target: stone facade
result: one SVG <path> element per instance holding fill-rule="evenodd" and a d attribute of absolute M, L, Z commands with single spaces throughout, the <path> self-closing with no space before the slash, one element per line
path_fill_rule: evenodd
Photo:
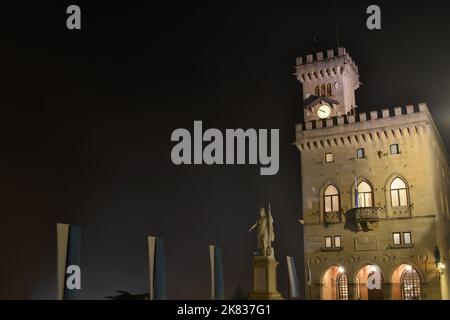
<path fill-rule="evenodd" d="M 337 110 L 346 110 L 340 117 L 335 111 L 328 119 L 319 119 L 314 113 L 314 106 L 304 111 L 307 122 L 296 125 L 296 145 L 301 155 L 302 196 L 304 229 L 304 260 L 307 280 L 306 299 L 324 299 L 337 298 L 343 291 L 348 290 L 348 299 L 364 299 L 368 296 L 362 292 L 361 270 L 367 266 L 376 266 L 381 271 L 382 289 L 377 298 L 398 299 L 408 297 L 410 284 L 405 276 L 404 270 L 415 270 L 414 275 L 420 279 L 420 287 L 413 298 L 428 299 L 450 299 L 450 287 L 448 266 L 444 269 L 450 256 L 449 167 L 448 155 L 426 104 L 378 110 L 367 113 L 356 113 L 354 98 L 346 99 L 353 94 L 344 93 L 331 97 L 339 102 Z M 329 56 L 329 65 L 342 63 L 332 60 L 345 58 L 354 72 L 351 87 L 354 91 L 357 87 L 354 81 L 359 78 L 356 66 L 344 49 L 339 50 L 345 55 Z M 339 274 L 331 278 L 331 287 L 325 283 L 326 273 L 334 266 L 347 276 L 342 282 L 348 289 L 343 288 L 336 284 Z M 323 69 L 323 60 L 308 58 L 308 73 Z M 325 190 L 331 185 L 338 191 L 332 201 L 330 196 L 326 201 Z M 396 190 L 393 181 L 398 178 L 405 184 L 403 190 Z M 357 191 L 363 181 L 371 188 L 367 193 Z"/>

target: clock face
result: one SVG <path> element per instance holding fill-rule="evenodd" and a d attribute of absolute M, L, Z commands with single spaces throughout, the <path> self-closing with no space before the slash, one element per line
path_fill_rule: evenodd
<path fill-rule="evenodd" d="M 331 108 L 327 105 L 323 104 L 325 105 L 318 106 L 320 107 L 317 110 L 317 116 L 322 119 L 328 118 L 330 116 L 331 112 Z"/>

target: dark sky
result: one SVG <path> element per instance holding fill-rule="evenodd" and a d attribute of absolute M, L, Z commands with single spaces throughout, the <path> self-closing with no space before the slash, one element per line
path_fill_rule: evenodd
<path fill-rule="evenodd" d="M 56 222 L 78 224 L 83 227 L 82 252 L 82 298 L 100 299 L 120 289 L 136 293 L 148 292 L 147 234 L 159 235 L 165 239 L 168 292 L 169 299 L 209 298 L 209 279 L 208 244 L 215 243 L 222 247 L 227 298 L 239 284 L 248 292 L 251 288 L 251 254 L 256 245 L 256 235 L 247 233 L 257 216 L 259 206 L 271 203 L 275 222 L 276 240 L 274 244 L 279 264 L 278 282 L 282 294 L 287 295 L 286 254 L 295 256 L 300 277 L 303 278 L 301 228 L 297 221 L 301 216 L 301 185 L 299 153 L 294 146 L 294 125 L 302 120 L 301 89 L 293 75 L 296 56 L 312 52 L 312 35 L 317 35 L 321 49 L 335 48 L 336 44 L 332 1 L 250 2 L 218 2 L 157 5 L 152 2 L 62 1 L 52 4 L 31 2 L 10 8 L 2 4 L 0 19 L 0 298 L 27 299 L 52 299 L 56 297 Z M 357 103 L 362 111 L 427 102 L 445 142 L 450 136 L 450 61 L 450 10 L 444 1 L 376 1 L 382 8 L 382 31 L 369 31 L 366 27 L 366 7 L 374 1 L 338 1 L 339 30 L 341 40 L 359 66 L 363 86 L 357 91 Z M 280 128 L 280 170 L 276 176 L 259 176 L 259 166 L 174 166 L 170 159 L 172 131 L 178 127 L 192 129 L 194 120 L 202 120 L 205 128 Z M 77 3 L 82 8 L 82 31 L 66 30 L 66 6 Z"/>

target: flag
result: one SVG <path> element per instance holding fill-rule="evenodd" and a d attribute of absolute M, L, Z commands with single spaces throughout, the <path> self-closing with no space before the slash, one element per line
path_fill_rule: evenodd
<path fill-rule="evenodd" d="M 286 256 L 287 262 L 289 281 L 289 299 L 298 299 L 300 298 L 299 291 L 298 279 L 296 270 L 295 265 L 294 258 L 289 256 L 287 258 Z"/>
<path fill-rule="evenodd" d="M 149 265 L 150 295 L 150 300 L 167 300 L 166 291 L 165 263 L 164 256 L 164 250 L 163 239 L 159 237 L 148 236 Z"/>
<path fill-rule="evenodd" d="M 312 277 L 311 272 L 309 259 L 308 258 L 307 265 L 308 272 L 307 277 L 308 275 L 307 280 L 308 287 L 309 286 L 311 286 L 312 281 Z"/>
<path fill-rule="evenodd" d="M 354 181 L 355 189 L 355 208 L 358 208 L 359 207 L 358 198 L 359 198 L 358 191 L 357 178 L 355 174 L 355 183 Z"/>
<path fill-rule="evenodd" d="M 67 282 L 69 279 L 69 274 L 73 274 L 73 276 L 78 277 L 78 283 L 81 283 L 80 274 L 81 234 L 81 227 L 73 225 L 57 223 L 57 254 L 58 286 L 58 300 L 76 300 L 80 291 L 78 288 L 69 288 Z M 69 272 L 70 268 L 78 268 L 78 276 L 76 275 L 77 271 Z"/>
<path fill-rule="evenodd" d="M 209 248 L 210 257 L 211 275 L 211 300 L 225 300 L 224 290 L 224 286 L 223 269 L 222 263 L 221 252 L 219 247 L 215 245 L 210 245 Z"/>

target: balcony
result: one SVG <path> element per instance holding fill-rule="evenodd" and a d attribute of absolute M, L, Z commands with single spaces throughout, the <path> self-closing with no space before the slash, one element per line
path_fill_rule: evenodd
<path fill-rule="evenodd" d="M 379 208 L 373 207 L 361 207 L 359 208 L 353 208 L 349 210 L 345 213 L 346 221 L 346 227 L 356 232 L 363 231 L 367 232 L 373 230 L 380 220 Z"/>

